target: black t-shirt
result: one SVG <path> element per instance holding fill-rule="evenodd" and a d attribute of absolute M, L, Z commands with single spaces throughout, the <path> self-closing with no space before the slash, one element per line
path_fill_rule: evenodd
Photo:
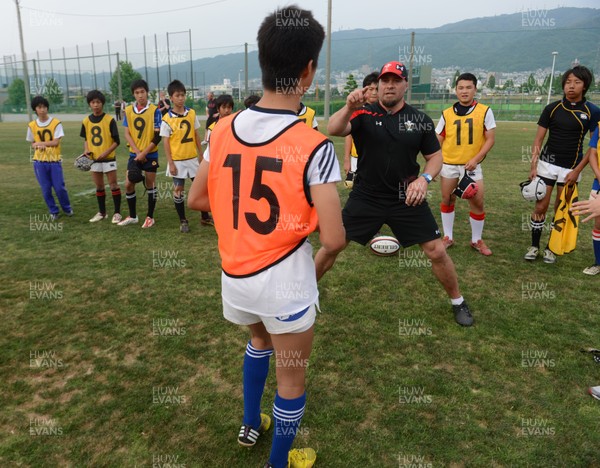
<path fill-rule="evenodd" d="M 162 115 L 164 115 L 168 112 L 171 105 L 171 101 L 167 98 L 159 100 L 158 107 Z M 169 108 L 166 107 L 169 106 Z"/>
<path fill-rule="evenodd" d="M 214 117 L 212 116 L 218 112 L 218 110 L 216 104 L 216 99 L 212 99 L 207 102 L 207 103 L 206 107 L 208 111 L 208 115 L 206 125 L 206 129 L 209 126 L 218 119 L 218 117 Z"/>
<path fill-rule="evenodd" d="M 573 168 L 580 162 L 583 156 L 583 145 L 585 136 L 588 131 L 593 132 L 598 125 L 600 118 L 600 108 L 585 100 L 575 103 L 570 103 L 567 99 L 551 103 L 545 107 L 538 121 L 538 125 L 548 130 L 548 138 L 540 153 L 540 160 L 565 168 Z"/>
<path fill-rule="evenodd" d="M 418 177 L 420 168 L 417 158 L 418 154 L 431 155 L 440 149 L 433 122 L 430 117 L 405 103 L 401 110 L 392 115 L 377 103 L 365 106 L 354 112 L 350 121 L 352 128 L 351 133 L 359 156 L 356 176 L 353 191 L 372 197 L 398 200 L 400 192 L 405 190 L 408 184 Z"/>

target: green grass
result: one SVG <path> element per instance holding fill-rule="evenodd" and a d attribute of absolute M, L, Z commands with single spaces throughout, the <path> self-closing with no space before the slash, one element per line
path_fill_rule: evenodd
<path fill-rule="evenodd" d="M 447 298 L 427 267 L 404 267 L 398 258 L 377 258 L 365 248 L 352 243 L 320 284 L 322 313 L 318 317 L 315 344 L 308 371 L 308 406 L 296 446 L 309 445 L 318 450 L 318 467 L 411 465 L 420 462 L 424 466 L 598 466 L 600 404 L 586 394 L 586 387 L 600 383 L 600 368 L 578 350 L 584 346 L 600 347 L 597 279 L 580 273 L 592 260 L 590 224 L 582 225 L 577 250 L 554 265 L 522 261 L 530 236 L 521 226 L 532 207 L 520 197 L 517 183 L 527 177 L 529 163 L 521 157 L 534 139 L 534 123 L 500 123 L 495 147 L 484 163 L 487 217 L 484 237 L 495 254 L 487 259 L 471 250 L 467 205 L 458 203 L 452 256 L 459 274 L 462 291 L 474 310 L 476 325 L 468 330 L 455 325 Z M 29 161 L 24 125 L 2 123 L 0 127 L 0 149 L 2 154 L 0 292 L 0 466 L 148 466 L 169 461 L 191 467 L 260 467 L 269 455 L 270 435 L 250 450 L 238 447 L 235 441 L 242 414 L 241 367 L 248 332 L 225 321 L 221 316 L 219 259 L 214 231 L 193 221 L 190 235 L 180 234 L 165 175 L 158 176 L 160 196 L 154 229 L 146 231 L 137 226 L 119 228 L 106 221 L 92 225 L 86 221 L 97 211 L 90 175 L 76 171 L 70 162 L 81 150 L 78 123 L 65 123 L 64 170 L 76 217 L 60 217 L 60 231 L 35 230 L 35 219 L 47 212 Z M 54 285 L 54 299 L 31 299 L 30 287 Z M 270 375 L 263 405 L 270 412 L 274 390 L 274 375 Z M 157 255 L 178 256 L 169 268 L 152 266 Z M 433 182 L 430 201 L 438 219 L 439 185 Z M 161 336 L 152 331 L 168 322 L 175 335 Z M 579 192 L 586 195 L 592 179 L 588 168 Z M 171 405 L 152 402 L 166 392 L 173 394 Z M 535 353 L 544 360 L 525 367 L 522 360 Z M 121 180 L 124 172 L 125 148 L 118 149 Z M 51 358 L 32 367 L 30 361 L 46 352 Z M 138 190 L 141 215 L 147 203 Z M 401 255 L 419 258 L 417 248 Z M 342 140 L 335 138 L 336 147 L 342 155 Z M 348 192 L 340 186 L 343 202 Z"/>

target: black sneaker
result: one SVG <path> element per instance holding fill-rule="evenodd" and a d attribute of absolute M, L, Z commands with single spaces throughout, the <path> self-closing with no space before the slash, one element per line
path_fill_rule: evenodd
<path fill-rule="evenodd" d="M 260 435 L 261 435 L 269 429 L 271 425 L 271 419 L 267 414 L 261 413 L 260 415 L 261 419 L 261 423 L 258 429 L 253 428 L 244 424 L 241 426 L 238 437 L 238 443 L 243 446 L 248 447 L 254 446 L 256 442 Z"/>
<path fill-rule="evenodd" d="M 188 233 L 189 231 L 189 224 L 187 220 L 184 220 L 180 221 L 180 232 L 184 233 Z"/>
<path fill-rule="evenodd" d="M 462 300 L 464 301 L 459 305 L 454 305 L 452 306 L 455 318 L 455 320 L 459 325 L 467 327 L 472 325 L 474 321 L 471 313 L 466 301 Z"/>

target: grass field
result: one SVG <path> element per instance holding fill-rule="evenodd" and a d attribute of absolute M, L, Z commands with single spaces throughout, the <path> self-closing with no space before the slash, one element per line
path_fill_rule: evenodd
<path fill-rule="evenodd" d="M 530 240 L 525 222 L 532 207 L 520 197 L 518 184 L 529 173 L 527 155 L 536 129 L 533 123 L 499 123 L 496 147 L 485 161 L 487 216 L 484 237 L 495 254 L 487 259 L 471 250 L 467 206 L 459 202 L 452 250 L 463 292 L 475 312 L 475 327 L 465 329 L 455 325 L 448 301 L 419 250 L 414 247 L 393 258 L 379 258 L 352 243 L 320 284 L 322 313 L 318 317 L 314 350 L 308 370 L 307 411 L 295 445 L 316 448 L 319 467 L 400 467 L 600 466 L 600 403 L 585 393 L 588 386 L 600 384 L 600 367 L 580 347 L 600 347 L 598 280 L 580 272 L 593 261 L 590 223 L 581 226 L 578 249 L 553 265 L 521 260 Z M 2 253 L 0 260 L 0 466 L 107 466 L 261 467 L 268 457 L 270 434 L 252 449 L 243 449 L 235 443 L 242 415 L 241 368 L 247 333 L 221 318 L 220 270 L 214 229 L 200 226 L 194 213 L 189 236 L 178 232 L 178 220 L 170 196 L 170 179 L 160 174 L 156 226 L 150 230 L 87 222 L 97 209 L 90 175 L 75 171 L 70 160 L 82 150 L 78 124 L 65 124 L 64 171 L 76 216 L 51 224 L 29 160 L 24 125 L 0 123 Z M 271 413 L 275 373 L 271 373 L 263 407 Z M 439 221 L 439 184 L 432 183 L 430 200 Z M 579 192 L 587 195 L 592 178 L 588 168 Z M 121 181 L 124 173 L 125 148 L 118 149 Z M 138 207 L 144 215 L 146 202 L 138 189 Z M 340 184 L 340 194 L 344 202 L 348 192 Z M 334 140 L 341 156 L 342 139 Z"/>

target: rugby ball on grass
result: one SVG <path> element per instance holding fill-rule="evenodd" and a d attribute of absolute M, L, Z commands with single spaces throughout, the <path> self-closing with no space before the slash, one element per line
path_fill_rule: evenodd
<path fill-rule="evenodd" d="M 392 236 L 381 235 L 375 237 L 370 241 L 368 245 L 370 249 L 375 255 L 382 256 L 392 256 L 397 254 L 400 248 L 400 244 L 396 238 Z"/>

